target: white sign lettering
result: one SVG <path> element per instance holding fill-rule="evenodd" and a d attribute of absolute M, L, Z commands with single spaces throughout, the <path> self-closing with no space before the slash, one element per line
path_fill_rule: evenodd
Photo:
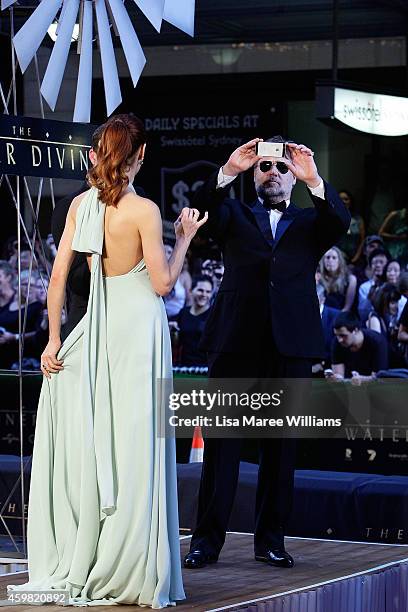
<path fill-rule="evenodd" d="M 334 97 L 334 115 L 336 119 L 349 126 L 357 130 L 377 135 L 392 136 L 402 136 L 408 134 L 408 98 L 357 91 L 339 88 L 335 88 Z"/>

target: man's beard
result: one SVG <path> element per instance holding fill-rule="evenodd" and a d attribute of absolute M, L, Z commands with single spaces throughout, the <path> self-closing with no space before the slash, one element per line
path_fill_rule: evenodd
<path fill-rule="evenodd" d="M 277 182 L 272 182 L 268 181 L 264 183 L 257 186 L 257 193 L 260 198 L 266 203 L 276 203 L 280 202 L 284 199 L 285 193 L 281 185 Z"/>

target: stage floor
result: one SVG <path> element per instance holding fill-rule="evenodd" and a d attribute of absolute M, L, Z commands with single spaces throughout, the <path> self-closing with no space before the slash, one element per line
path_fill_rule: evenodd
<path fill-rule="evenodd" d="M 199 612 L 214 612 L 218 610 L 232 610 L 251 602 L 263 601 L 290 593 L 308 590 L 321 585 L 384 568 L 408 560 L 408 546 L 346 542 L 295 538 L 286 538 L 286 549 L 295 557 L 295 568 L 282 570 L 255 561 L 253 557 L 253 539 L 251 534 L 229 533 L 221 556 L 217 564 L 210 565 L 200 570 L 183 570 L 184 582 L 187 600 L 177 605 L 177 609 Z M 6 596 L 6 584 L 17 584 L 27 580 L 27 573 L 0 576 L 0 598 L 3 607 Z M 190 536 L 181 536 L 181 547 L 183 555 L 188 551 Z M 61 606 L 48 605 L 35 607 L 50 612 L 61 612 Z M 19 605 L 19 612 L 32 612 L 33 606 Z M 140 610 L 139 606 L 126 606 L 127 611 Z M 104 606 L 103 610 L 117 610 L 117 606 Z M 16 607 L 6 605 L 2 610 L 12 609 Z"/>

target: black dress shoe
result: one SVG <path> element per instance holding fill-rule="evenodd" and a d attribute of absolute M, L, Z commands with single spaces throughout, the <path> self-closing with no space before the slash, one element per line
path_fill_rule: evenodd
<path fill-rule="evenodd" d="M 196 549 L 191 551 L 185 556 L 183 563 L 185 568 L 192 569 L 196 569 L 201 568 L 208 564 L 215 563 L 217 562 L 218 558 L 210 555 L 205 554 L 202 550 Z"/>
<path fill-rule="evenodd" d="M 255 554 L 255 560 L 266 563 L 273 566 L 284 568 L 292 568 L 294 565 L 294 561 L 289 553 L 282 549 L 271 549 L 267 550 L 261 554 Z"/>

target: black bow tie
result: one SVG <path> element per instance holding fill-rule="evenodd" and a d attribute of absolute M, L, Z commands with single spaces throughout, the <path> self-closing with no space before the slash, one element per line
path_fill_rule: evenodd
<path fill-rule="evenodd" d="M 286 203 L 287 202 L 283 201 L 276 203 L 272 203 L 265 201 L 263 203 L 264 208 L 269 211 L 270 209 L 275 210 L 281 212 L 279 213 L 284 213 L 287 207 Z"/>

